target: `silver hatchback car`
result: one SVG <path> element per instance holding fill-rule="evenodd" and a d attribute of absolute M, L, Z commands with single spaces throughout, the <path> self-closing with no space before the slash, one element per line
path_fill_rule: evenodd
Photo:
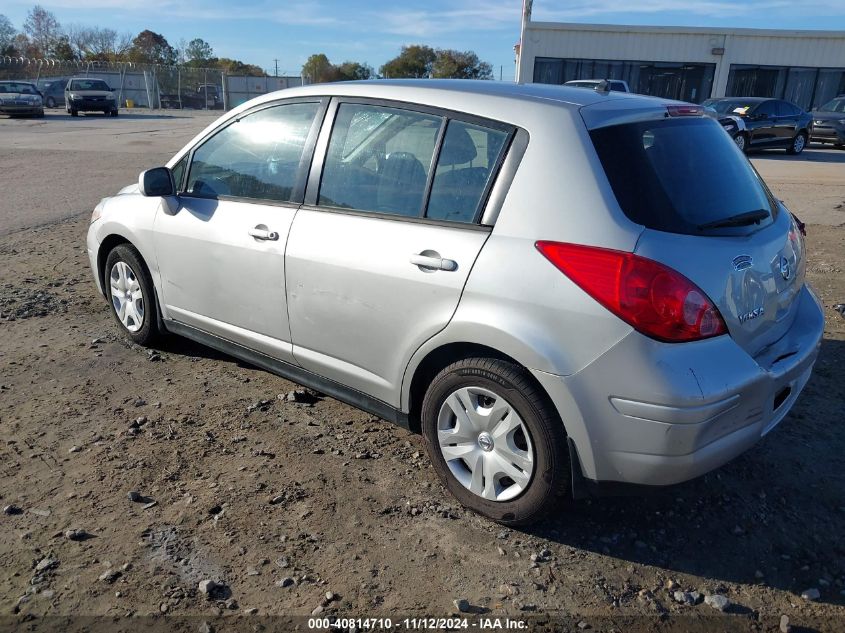
<path fill-rule="evenodd" d="M 745 451 L 783 419 L 810 377 L 824 327 L 820 303 L 805 281 L 804 245 L 798 226 L 716 121 L 696 106 L 630 94 L 536 85 L 424 80 L 315 85 L 261 96 L 229 113 L 203 131 L 168 163 L 96 206 L 86 243 L 94 276 L 124 333 L 142 345 L 166 331 L 193 339 L 423 434 L 432 463 L 447 487 L 464 505 L 505 524 L 527 524 L 557 506 L 565 496 L 592 493 L 607 483 L 667 485 L 705 474 Z"/>

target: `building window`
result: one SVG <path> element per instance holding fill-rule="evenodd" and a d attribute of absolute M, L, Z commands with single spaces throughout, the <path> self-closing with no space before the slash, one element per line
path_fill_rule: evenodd
<path fill-rule="evenodd" d="M 845 93 L 845 69 L 830 69 L 766 66 L 757 66 L 733 64 L 730 68 L 726 96 L 735 96 L 744 97 L 753 96 L 777 98 L 787 100 L 807 110 L 818 107 L 839 94 Z"/>
<path fill-rule="evenodd" d="M 655 96 L 699 103 L 710 97 L 715 73 L 715 64 L 600 60 L 547 58 L 539 57 L 535 59 L 534 72 L 534 83 L 562 84 L 568 81 L 580 79 L 618 79 L 626 81 L 633 92 Z"/>

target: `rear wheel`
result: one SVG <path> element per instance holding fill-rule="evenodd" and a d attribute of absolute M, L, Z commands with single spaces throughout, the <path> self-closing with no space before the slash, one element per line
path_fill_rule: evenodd
<path fill-rule="evenodd" d="M 807 138 L 805 133 L 801 132 L 793 138 L 791 145 L 787 149 L 787 153 L 793 155 L 797 155 L 803 152 L 806 146 Z"/>
<path fill-rule="evenodd" d="M 570 481 L 569 459 L 563 425 L 548 398 L 534 384 L 526 370 L 508 361 L 488 358 L 469 358 L 449 365 L 434 378 L 423 400 L 421 415 L 422 429 L 428 452 L 436 471 L 452 494 L 465 506 L 494 520 L 509 525 L 527 524 L 538 520 L 566 494 Z"/>
<path fill-rule="evenodd" d="M 157 306 L 153 284 L 139 252 L 129 244 L 120 244 L 113 249 L 107 257 L 104 277 L 105 285 L 113 316 L 125 334 L 138 344 L 147 345 L 154 341 L 158 334 L 158 321 Z"/>

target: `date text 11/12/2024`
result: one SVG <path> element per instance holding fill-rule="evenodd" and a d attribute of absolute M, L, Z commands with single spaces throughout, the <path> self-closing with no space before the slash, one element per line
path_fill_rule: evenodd
<path fill-rule="evenodd" d="M 528 622 L 519 619 L 482 617 L 471 621 L 467 618 L 428 618 L 424 617 L 404 618 L 395 622 L 390 618 L 344 618 L 308 618 L 308 628 L 312 630 L 389 630 L 394 629 L 421 630 L 453 630 L 466 629 L 489 630 L 528 630 Z"/>

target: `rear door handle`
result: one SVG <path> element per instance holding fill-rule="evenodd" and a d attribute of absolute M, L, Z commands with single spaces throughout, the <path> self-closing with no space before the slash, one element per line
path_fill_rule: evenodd
<path fill-rule="evenodd" d="M 248 230 L 248 234 L 254 238 L 258 239 L 263 240 L 275 241 L 279 239 L 279 234 L 273 231 L 269 231 L 266 227 L 258 226 Z"/>
<path fill-rule="evenodd" d="M 409 262 L 423 269 L 433 270 L 452 271 L 457 270 L 458 266 L 456 261 L 440 257 L 438 253 L 426 250 L 421 253 L 412 255 Z"/>

